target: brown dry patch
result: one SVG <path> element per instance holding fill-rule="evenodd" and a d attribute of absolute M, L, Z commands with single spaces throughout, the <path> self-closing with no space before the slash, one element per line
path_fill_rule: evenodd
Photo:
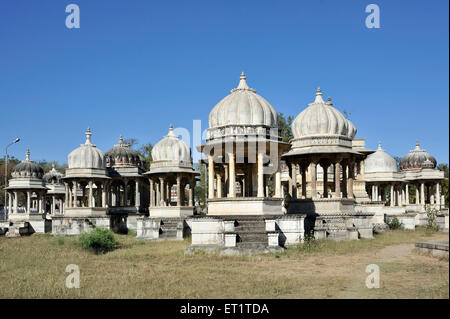
<path fill-rule="evenodd" d="M 203 298 L 424 298 L 448 298 L 448 262 L 431 257 L 410 252 L 410 247 L 416 240 L 448 240 L 448 234 L 436 233 L 430 234 L 419 228 L 416 232 L 394 231 L 378 236 L 374 239 L 338 243 L 323 241 L 307 250 L 301 247 L 288 249 L 285 253 L 237 257 L 200 254 L 185 257 L 184 248 L 189 242 L 149 242 L 135 241 L 131 236 L 118 236 L 122 248 L 103 255 L 96 255 L 80 247 L 76 238 L 55 238 L 49 235 L 39 235 L 16 239 L 0 238 L 0 297 L 5 298 Z M 377 262 L 381 270 L 381 289 L 369 289 L 365 288 L 366 265 Z M 81 289 L 66 289 L 65 284 L 66 274 L 65 269 L 68 264 L 77 264 L 81 271 Z"/>

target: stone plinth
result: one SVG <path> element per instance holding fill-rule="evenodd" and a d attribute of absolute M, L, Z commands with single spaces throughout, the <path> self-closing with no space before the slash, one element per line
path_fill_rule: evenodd
<path fill-rule="evenodd" d="M 303 243 L 305 234 L 304 222 L 306 215 L 302 214 L 296 215 L 287 215 L 279 218 L 275 221 L 280 231 L 279 238 L 280 236 L 280 245 L 283 246 L 297 245 L 298 244 Z M 266 230 L 271 231 L 273 229 L 268 229 L 266 223 Z"/>
<path fill-rule="evenodd" d="M 406 213 L 404 214 L 393 214 L 395 215 L 390 214 L 386 214 L 386 221 L 389 225 L 395 217 L 396 218 L 397 218 L 402 225 L 402 228 L 408 230 L 415 230 L 416 222 L 416 215 L 418 214 L 412 213 Z"/>
<path fill-rule="evenodd" d="M 91 217 L 106 217 L 106 214 L 108 210 L 108 208 L 98 207 L 71 207 L 65 209 L 64 216 L 67 217 L 83 218 L 84 217 L 88 218 Z"/>
<path fill-rule="evenodd" d="M 189 217 L 193 216 L 194 212 L 194 207 L 190 206 L 169 206 L 165 207 L 150 207 L 149 210 L 149 216 L 152 218 L 161 218 L 168 217 L 166 218 L 179 217 Z"/>
<path fill-rule="evenodd" d="M 208 199 L 208 216 L 241 215 L 239 216 L 254 215 L 282 215 L 282 206 L 281 204 L 283 200 L 280 198 L 268 198 L 246 197 L 241 198 L 226 198 Z"/>
<path fill-rule="evenodd" d="M 288 207 L 288 214 L 294 214 L 303 213 L 310 214 L 315 213 L 320 215 L 329 213 L 333 214 L 337 212 L 342 213 L 351 213 L 355 212 L 355 199 L 339 198 L 318 198 L 316 199 L 293 199 L 289 200 Z"/>
<path fill-rule="evenodd" d="M 97 217 L 81 218 L 61 216 L 54 216 L 52 220 L 52 235 L 61 235 L 66 236 L 79 235 L 84 232 L 91 232 L 94 228 L 99 227 L 110 229 L 110 217 Z"/>

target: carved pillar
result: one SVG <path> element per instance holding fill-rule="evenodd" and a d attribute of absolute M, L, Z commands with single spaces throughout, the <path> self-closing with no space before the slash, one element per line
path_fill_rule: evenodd
<path fill-rule="evenodd" d="M 78 207 L 78 199 L 77 195 L 78 191 L 78 183 L 76 180 L 73 184 L 73 207 Z"/>
<path fill-rule="evenodd" d="M 92 208 L 93 206 L 93 182 L 91 181 L 89 181 L 88 186 L 89 189 L 87 190 L 89 191 L 88 194 L 88 207 Z M 76 189 L 75 192 L 76 194 Z"/>
<path fill-rule="evenodd" d="M 160 177 L 160 201 L 159 206 L 165 206 L 165 187 L 164 178 Z"/>
<path fill-rule="evenodd" d="M 178 174 L 176 179 L 177 183 L 177 206 L 181 206 L 182 205 L 181 200 L 182 195 L 181 192 L 182 192 L 181 185 L 181 178 L 180 174 Z"/>
<path fill-rule="evenodd" d="M 209 199 L 213 199 L 215 197 L 214 194 L 214 159 L 212 155 L 208 155 L 208 197 Z"/>
<path fill-rule="evenodd" d="M 345 161 L 342 165 L 342 188 L 343 198 L 347 198 L 348 197 L 347 176 L 347 164 Z"/>
<path fill-rule="evenodd" d="M 153 179 L 149 179 L 150 189 L 149 188 L 150 194 L 150 207 L 154 207 L 155 206 L 154 203 L 155 200 L 154 195 L 155 197 L 154 192 L 154 183 Z"/>
<path fill-rule="evenodd" d="M 410 204 L 409 199 L 409 185 L 407 182 L 405 185 L 405 194 L 406 192 L 405 199 L 405 205 L 409 205 Z"/>
<path fill-rule="evenodd" d="M 257 174 L 258 178 L 257 183 L 257 197 L 264 197 L 264 178 L 263 165 L 263 161 L 264 153 L 260 152 L 257 155 Z"/>
<path fill-rule="evenodd" d="M 140 206 L 140 184 L 138 179 L 136 179 L 135 184 L 135 205 L 138 210 L 139 210 Z"/>
<path fill-rule="evenodd" d="M 234 198 L 236 195 L 236 181 L 235 162 L 235 154 L 233 153 L 228 153 L 229 163 L 229 192 L 228 197 Z"/>
<path fill-rule="evenodd" d="M 340 179 L 341 171 L 341 166 L 340 161 L 337 161 L 335 164 L 334 180 L 335 186 L 335 194 L 337 198 L 341 198 L 341 187 L 340 183 L 341 183 Z"/>
<path fill-rule="evenodd" d="M 312 198 L 316 198 L 317 196 L 317 171 L 316 173 L 317 167 L 317 162 L 312 161 L 310 165 L 311 179 L 311 196 Z"/>
<path fill-rule="evenodd" d="M 440 185 L 438 181 L 436 184 L 436 195 L 435 193 L 436 205 L 439 206 L 440 206 Z"/>
<path fill-rule="evenodd" d="M 305 198 L 307 197 L 307 188 L 306 173 L 307 167 L 306 163 L 303 163 L 300 167 L 301 171 L 302 187 L 302 197 Z"/>
<path fill-rule="evenodd" d="M 280 161 L 278 161 L 278 165 L 277 170 L 275 174 L 275 192 L 274 197 L 277 198 L 281 198 L 281 166 Z"/>
<path fill-rule="evenodd" d="M 217 184 L 216 188 L 217 186 L 217 198 L 221 198 L 223 197 L 222 192 L 223 188 L 222 181 L 222 177 L 220 173 L 217 173 L 216 176 Z"/>
<path fill-rule="evenodd" d="M 347 190 L 348 198 L 353 198 L 353 190 L 354 172 L 354 162 L 352 161 L 350 161 L 348 167 L 348 181 Z"/>
<path fill-rule="evenodd" d="M 27 197 L 26 208 L 26 213 L 28 214 L 30 213 L 31 201 L 31 192 L 29 191 L 26 192 Z"/>
<path fill-rule="evenodd" d="M 328 198 L 328 172 L 329 164 L 325 163 L 322 164 L 323 172 L 323 196 L 324 198 Z"/>
<path fill-rule="evenodd" d="M 422 182 L 420 186 L 421 190 L 421 205 L 425 205 L 425 184 Z"/>

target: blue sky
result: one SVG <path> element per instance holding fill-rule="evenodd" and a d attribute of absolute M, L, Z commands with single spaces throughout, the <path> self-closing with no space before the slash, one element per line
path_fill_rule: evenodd
<path fill-rule="evenodd" d="M 270 102 L 278 112 L 295 116 L 313 100 L 317 86 L 321 87 L 325 97 L 331 96 L 336 108 L 352 112 L 350 118 L 358 130 L 357 137 L 365 137 L 367 147 L 375 149 L 379 140 L 392 156 L 402 156 L 414 147 L 416 140 L 440 162 L 449 162 L 449 25 L 447 0 L 425 1 L 333 1 L 262 1 L 209 0 L 179 1 L 57 0 L 53 1 L 1 0 L 0 5 L 0 68 L 1 148 L 18 135 L 23 141 L 9 149 L 11 154 L 23 160 L 26 148 L 30 147 L 32 159 L 56 160 L 60 163 L 66 162 L 68 153 L 84 142 L 84 132 L 89 125 L 93 132 L 93 142 L 105 152 L 116 143 L 120 134 L 138 139 L 140 143 L 155 143 L 167 133 L 169 124 L 192 130 L 192 120 L 202 120 L 202 129 L 206 128 L 209 111 L 237 85 L 241 71 L 245 71 L 249 85 Z M 381 29 L 367 29 L 365 7 L 371 3 L 379 4 L 381 12 Z M 80 7 L 81 29 L 67 29 L 65 7 L 73 2 Z"/>

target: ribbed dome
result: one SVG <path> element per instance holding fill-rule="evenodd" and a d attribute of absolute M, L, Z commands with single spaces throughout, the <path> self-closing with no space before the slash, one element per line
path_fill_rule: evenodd
<path fill-rule="evenodd" d="M 13 167 L 11 174 L 13 178 L 30 177 L 41 179 L 43 177 L 44 173 L 43 169 L 34 162 L 30 160 L 30 153 L 29 148 L 26 153 L 26 159 L 21 162 Z"/>
<path fill-rule="evenodd" d="M 364 164 L 364 172 L 367 173 L 390 172 L 398 172 L 397 164 L 396 160 L 384 151 L 381 146 L 379 142 L 377 151 L 371 154 L 365 159 Z"/>
<path fill-rule="evenodd" d="M 64 174 L 63 174 L 56 170 L 55 164 L 53 161 L 52 165 L 52 169 L 43 176 L 43 180 L 47 183 L 60 183 L 62 178 L 64 177 Z"/>
<path fill-rule="evenodd" d="M 434 169 L 436 167 L 437 163 L 436 159 L 426 151 L 420 148 L 419 142 L 417 140 L 415 149 L 411 151 L 401 159 L 400 164 L 401 169 L 404 170 L 423 168 L 430 168 Z"/>
<path fill-rule="evenodd" d="M 297 116 L 292 125 L 292 129 L 294 138 L 299 138 L 307 136 L 318 136 L 322 135 L 331 136 L 345 136 L 351 139 L 353 139 L 356 133 L 356 128 L 349 120 L 345 118 L 343 114 L 335 108 L 334 108 L 330 98 L 326 104 L 322 98 L 322 93 L 319 87 L 316 94 L 315 101 L 311 104 Z"/>
<path fill-rule="evenodd" d="M 246 77 L 243 72 L 240 77 L 238 88 L 231 90 L 231 94 L 222 99 L 212 110 L 209 115 L 209 124 L 210 128 L 220 127 L 230 125 L 253 125 L 260 126 L 277 127 L 277 113 L 271 104 L 260 95 L 256 94 L 256 90 L 249 88 L 246 82 Z"/>
<path fill-rule="evenodd" d="M 135 151 L 131 149 L 129 144 L 125 143 L 121 134 L 118 144 L 114 145 L 114 147 L 105 153 L 106 165 L 107 167 L 118 166 L 127 166 L 142 167 L 144 159 Z"/>
<path fill-rule="evenodd" d="M 97 148 L 91 142 L 91 132 L 89 127 L 86 133 L 86 140 L 85 144 L 81 144 L 80 147 L 71 152 L 68 156 L 68 169 L 79 168 L 90 168 L 105 169 L 105 160 L 103 152 Z"/>
<path fill-rule="evenodd" d="M 154 162 L 159 161 L 167 161 L 180 162 L 188 164 L 192 162 L 191 159 L 190 149 L 186 143 L 182 140 L 181 140 L 174 134 L 172 124 L 169 129 L 168 135 L 166 136 L 153 147 L 152 152 L 152 159 Z"/>

